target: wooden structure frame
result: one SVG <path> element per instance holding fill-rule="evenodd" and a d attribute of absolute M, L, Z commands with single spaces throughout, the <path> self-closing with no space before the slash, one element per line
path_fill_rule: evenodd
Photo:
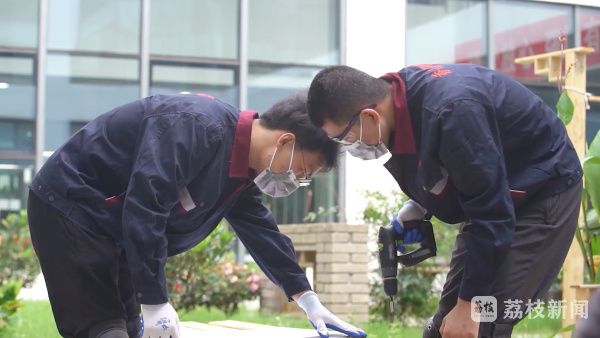
<path fill-rule="evenodd" d="M 594 52 L 594 48 L 588 47 L 578 47 L 559 51 L 529 56 L 515 59 L 515 63 L 520 64 L 534 63 L 534 75 L 548 75 L 548 81 L 555 83 L 564 79 L 565 87 L 574 106 L 573 118 L 566 128 L 569 136 L 580 158 L 584 158 L 586 141 L 585 137 L 586 117 L 586 54 Z M 583 296 L 581 291 L 584 280 L 584 258 L 576 238 L 574 238 L 563 266 L 563 274 L 562 297 L 568 303 Z M 576 319 L 564 314 L 562 322 L 563 327 L 576 323 Z M 600 102 L 600 96 L 587 96 L 588 101 Z M 564 61 L 566 74 L 561 74 L 561 57 Z M 579 225 L 583 222 L 583 212 L 580 212 Z M 570 337 L 572 332 L 565 332 L 562 337 Z"/>

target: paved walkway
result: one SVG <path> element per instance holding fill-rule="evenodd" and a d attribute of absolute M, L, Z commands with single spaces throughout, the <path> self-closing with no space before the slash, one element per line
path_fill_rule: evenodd
<path fill-rule="evenodd" d="M 27 288 L 22 288 L 18 296 L 18 299 L 25 300 L 48 300 L 48 295 L 43 276 L 41 272 L 35 279 L 31 287 Z"/>

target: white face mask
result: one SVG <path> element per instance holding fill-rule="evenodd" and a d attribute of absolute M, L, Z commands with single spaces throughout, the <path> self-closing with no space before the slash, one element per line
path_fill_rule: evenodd
<path fill-rule="evenodd" d="M 277 148 L 275 149 L 268 168 L 267 168 L 253 180 L 256 184 L 262 192 L 272 197 L 284 197 L 289 195 L 299 187 L 299 183 L 296 181 L 296 177 L 291 168 L 294 153 L 295 139 L 292 148 L 292 153 L 288 170 L 282 173 L 276 174 L 270 170 Z"/>
<path fill-rule="evenodd" d="M 377 145 L 368 145 L 362 142 L 362 116 L 360 119 L 360 134 L 359 139 L 350 145 L 343 147 L 353 156 L 359 158 L 363 160 L 372 160 L 377 159 L 388 153 L 388 150 L 384 144 L 381 139 L 381 128 L 380 124 L 378 125 L 379 131 L 379 141 Z"/>

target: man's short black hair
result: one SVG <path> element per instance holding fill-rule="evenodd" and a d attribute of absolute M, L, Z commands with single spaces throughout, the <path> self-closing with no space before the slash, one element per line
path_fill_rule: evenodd
<path fill-rule="evenodd" d="M 340 154 L 339 144 L 329 138 L 326 133 L 312 124 L 308 116 L 307 109 L 307 90 L 301 90 L 293 93 L 283 99 L 278 101 L 264 113 L 260 115 L 259 120 L 262 126 L 272 130 L 284 130 L 293 133 L 296 138 L 296 146 L 300 146 L 305 150 L 322 154 L 324 160 L 324 164 L 321 171 L 327 171 L 337 166 L 338 155 Z"/>
<path fill-rule="evenodd" d="M 311 120 L 315 125 L 321 127 L 328 120 L 340 125 L 347 122 L 351 119 L 353 114 L 363 107 L 371 104 L 378 103 L 385 98 L 389 91 L 390 85 L 387 81 L 373 77 L 363 72 L 348 66 L 332 66 L 322 70 L 316 75 L 311 84 L 308 94 L 308 113 Z"/>

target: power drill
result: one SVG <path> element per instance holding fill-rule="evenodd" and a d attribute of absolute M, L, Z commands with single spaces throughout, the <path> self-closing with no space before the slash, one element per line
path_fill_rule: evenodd
<path fill-rule="evenodd" d="M 431 222 L 427 220 L 416 220 L 412 221 L 403 221 L 404 232 L 400 235 L 395 231 L 392 225 L 380 227 L 379 231 L 378 242 L 380 263 L 383 280 L 383 285 L 386 295 L 390 297 L 390 309 L 392 313 L 394 312 L 393 301 L 393 297 L 397 294 L 398 290 L 397 280 L 398 262 L 403 266 L 411 266 L 421 262 L 428 258 L 436 255 L 437 248 Z M 403 240 L 406 233 L 416 228 L 422 237 L 420 247 L 410 252 L 398 255 L 397 242 Z"/>

